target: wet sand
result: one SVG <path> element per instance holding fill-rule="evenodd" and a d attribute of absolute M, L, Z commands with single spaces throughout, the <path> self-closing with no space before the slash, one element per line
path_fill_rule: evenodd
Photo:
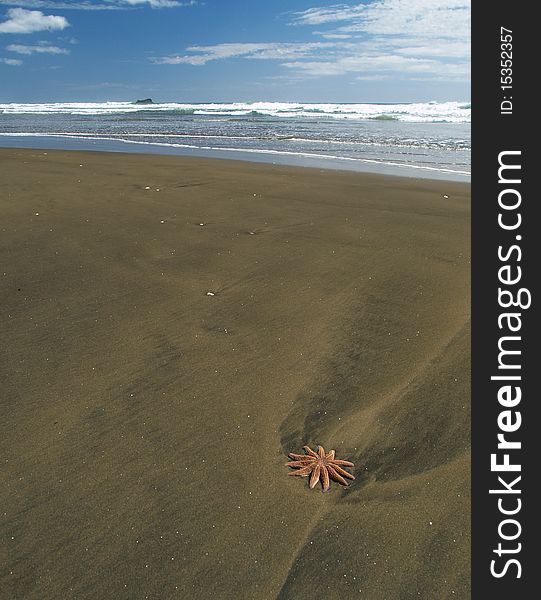
<path fill-rule="evenodd" d="M 469 249 L 470 189 L 466 184 L 182 157 L 5 149 L 0 150 L 2 354 L 0 517 L 0 596 L 1 600 L 265 599 L 465 600 L 469 598 L 469 367 Z M 355 481 L 345 490 L 334 482 L 329 493 L 308 489 L 306 479 L 287 477 L 287 452 L 301 452 L 304 444 L 336 449 L 338 457 L 355 461 Z"/>

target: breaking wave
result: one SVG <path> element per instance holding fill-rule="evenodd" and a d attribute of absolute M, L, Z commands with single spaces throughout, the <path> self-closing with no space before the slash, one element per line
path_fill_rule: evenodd
<path fill-rule="evenodd" d="M 362 120 L 397 121 L 419 123 L 469 123 L 471 119 L 471 103 L 455 102 L 438 102 L 391 104 L 355 103 L 346 104 L 340 103 L 303 103 L 281 102 L 225 103 L 161 103 L 149 105 L 139 105 L 129 102 L 75 103 L 47 103 L 25 104 L 18 103 L 0 104 L 0 114 L 38 114 L 105 115 L 139 113 L 151 114 L 155 113 L 183 115 L 203 115 L 212 116 L 297 118 L 302 117 L 353 120 Z"/>

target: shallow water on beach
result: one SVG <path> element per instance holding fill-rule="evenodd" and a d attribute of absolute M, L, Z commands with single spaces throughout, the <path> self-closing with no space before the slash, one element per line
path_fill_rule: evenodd
<path fill-rule="evenodd" d="M 456 102 L 405 104 L 296 104 L 292 103 L 168 104 L 141 105 L 110 102 L 106 103 L 8 104 L 0 104 L 0 144 L 4 146 L 43 147 L 185 154 L 223 157 L 358 170 L 386 170 L 395 174 L 468 180 L 470 173 L 471 136 L 470 129 L 470 104 Z"/>

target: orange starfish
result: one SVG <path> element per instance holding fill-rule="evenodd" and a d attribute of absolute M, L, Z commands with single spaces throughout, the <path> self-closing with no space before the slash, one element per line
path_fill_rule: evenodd
<path fill-rule="evenodd" d="M 286 465 L 299 470 L 287 474 L 294 476 L 310 477 L 309 482 L 310 489 L 314 488 L 321 478 L 324 492 L 330 488 L 330 478 L 345 486 L 349 485 L 345 478 L 353 480 L 356 478 L 341 467 L 353 467 L 354 463 L 343 460 L 335 459 L 335 452 L 333 449 L 326 455 L 323 446 L 318 446 L 318 451 L 314 452 L 309 446 L 303 446 L 306 454 L 302 455 L 290 453 L 289 456 L 293 461 L 286 463 Z"/>

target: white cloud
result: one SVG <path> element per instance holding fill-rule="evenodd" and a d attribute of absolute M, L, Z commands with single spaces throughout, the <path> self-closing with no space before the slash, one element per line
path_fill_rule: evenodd
<path fill-rule="evenodd" d="M 102 2 L 95 3 L 93 0 L 76 0 L 72 1 L 68 0 L 19 0 L 15 2 L 10 0 L 0 0 L 0 4 L 9 5 L 13 5 L 15 4 L 20 7 L 42 9 L 83 10 L 115 10 L 121 7 L 117 4 L 112 2 L 112 0 L 102 0 Z"/>
<path fill-rule="evenodd" d="M 366 5 L 360 4 L 352 7 L 345 5 L 336 5 L 329 7 L 320 7 L 310 8 L 304 11 L 295 13 L 294 23 L 308 25 L 319 25 L 334 22 L 346 21 L 358 17 L 364 9 Z"/>
<path fill-rule="evenodd" d="M 206 46 L 193 46 L 186 49 L 190 54 L 155 58 L 154 62 L 162 64 L 181 64 L 202 65 L 208 62 L 223 59 L 240 57 L 264 60 L 286 60 L 309 56 L 315 51 L 325 48 L 331 49 L 335 44 L 326 42 L 313 42 L 309 43 L 228 43 Z"/>
<path fill-rule="evenodd" d="M 198 3 L 197 0 L 102 0 L 98 2 L 91 0 L 75 0 L 73 1 L 65 0 L 0 0 L 0 5 L 16 5 L 20 7 L 73 10 L 118 10 L 147 5 L 153 8 L 168 8 L 188 6 L 194 6 Z"/>
<path fill-rule="evenodd" d="M 0 63 L 1 63 L 12 66 L 19 66 L 23 64 L 23 61 L 19 59 L 4 58 L 0 58 Z"/>
<path fill-rule="evenodd" d="M 354 6 L 342 5 L 336 5 L 329 7 L 317 7 L 294 13 L 293 24 L 304 25 L 316 25 L 349 21 L 353 25 L 351 30 L 366 31 L 374 33 L 401 34 L 405 32 L 419 31 L 429 36 L 436 31 L 445 31 L 447 36 L 464 35 L 463 29 L 453 30 L 452 26 L 469 24 L 471 0 L 375 0 L 369 3 L 360 3 Z"/>
<path fill-rule="evenodd" d="M 400 47 L 395 47 L 393 51 L 398 54 L 407 56 L 424 57 L 428 56 L 449 59 L 468 59 L 470 55 L 470 45 L 468 42 L 456 40 L 446 40 L 440 39 L 437 44 L 427 44 L 425 41 L 413 40 L 408 44 L 408 40 L 404 40 L 404 45 Z"/>
<path fill-rule="evenodd" d="M 96 7 L 91 0 L 82 0 L 76 1 L 50 0 L 0 0 L 0 5 L 8 5 L 26 8 L 47 9 L 63 9 L 80 8 L 93 9 Z"/>
<path fill-rule="evenodd" d="M 29 55 L 37 53 L 54 54 L 69 54 L 69 50 L 65 49 L 55 46 L 44 43 L 40 43 L 36 45 L 10 44 L 5 48 L 9 51 L 25 55 Z"/>
<path fill-rule="evenodd" d="M 318 35 L 326 39 L 349 39 L 353 36 L 351 34 L 335 32 L 323 32 L 317 31 L 319 32 L 314 32 L 313 31 L 314 35 Z"/>
<path fill-rule="evenodd" d="M 373 75 L 365 75 L 356 77 L 355 79 L 359 81 L 383 81 L 389 79 L 388 75 L 379 74 L 375 74 Z"/>
<path fill-rule="evenodd" d="M 378 0 L 372 4 L 366 6 L 363 12 L 347 26 L 340 29 L 347 32 L 358 32 L 383 36 L 417 36 L 422 39 L 456 38 L 461 39 L 470 38 L 470 0 L 394 0 Z"/>
<path fill-rule="evenodd" d="M 370 2 L 330 5 L 289 13 L 292 25 L 314 28 L 311 33 L 324 41 L 313 43 L 282 43 L 278 42 L 230 43 L 189 47 L 180 54 L 152 59 L 157 63 L 203 65 L 213 61 L 231 59 L 281 60 L 289 72 L 306 77 L 353 75 L 358 79 L 388 78 L 418 80 L 467 81 L 470 76 L 470 0 L 374 0 Z"/>
<path fill-rule="evenodd" d="M 471 0 L 374 0 L 374 2 L 348 6 L 339 5 L 331 7 L 312 8 L 301 12 L 294 13 L 292 25 L 341 24 L 338 28 L 324 33 L 353 34 L 368 36 L 395 36 L 398 44 L 403 37 L 417 37 L 421 39 L 470 39 L 470 24 Z"/>
<path fill-rule="evenodd" d="M 368 73 L 377 72 L 398 73 L 404 77 L 410 74 L 423 75 L 436 74 L 441 77 L 446 75 L 454 79 L 458 76 L 467 76 L 469 71 L 467 63 L 448 65 L 436 60 L 397 56 L 390 54 L 365 54 L 357 56 L 345 56 L 333 61 L 300 61 L 284 63 L 285 67 L 305 72 L 311 75 L 341 75 L 351 73 Z"/>
<path fill-rule="evenodd" d="M 375 0 L 370 3 L 358 3 L 352 6 L 344 4 L 311 8 L 294 14 L 292 24 L 300 26 L 329 25 L 329 30 L 314 32 L 325 39 L 338 39 L 343 35 L 348 36 L 349 43 L 342 45 L 341 55 L 331 62 L 324 56 L 317 61 L 291 62 L 285 66 L 311 75 L 326 74 L 367 73 L 378 70 L 390 77 L 392 73 L 411 79 L 420 72 L 426 78 L 442 80 L 468 80 L 470 70 L 470 27 L 471 0 Z"/>
<path fill-rule="evenodd" d="M 119 4 L 125 4 L 136 5 L 147 4 L 154 8 L 167 8 L 186 5 L 194 5 L 196 2 L 183 2 L 176 0 L 124 0 L 124 2 L 119 2 Z"/>
<path fill-rule="evenodd" d="M 14 8 L 7 11 L 7 20 L 0 23 L 0 33 L 26 34 L 41 31 L 45 31 L 62 30 L 69 26 L 68 22 L 63 16 L 45 15 L 39 11 L 26 10 L 22 8 Z"/>

